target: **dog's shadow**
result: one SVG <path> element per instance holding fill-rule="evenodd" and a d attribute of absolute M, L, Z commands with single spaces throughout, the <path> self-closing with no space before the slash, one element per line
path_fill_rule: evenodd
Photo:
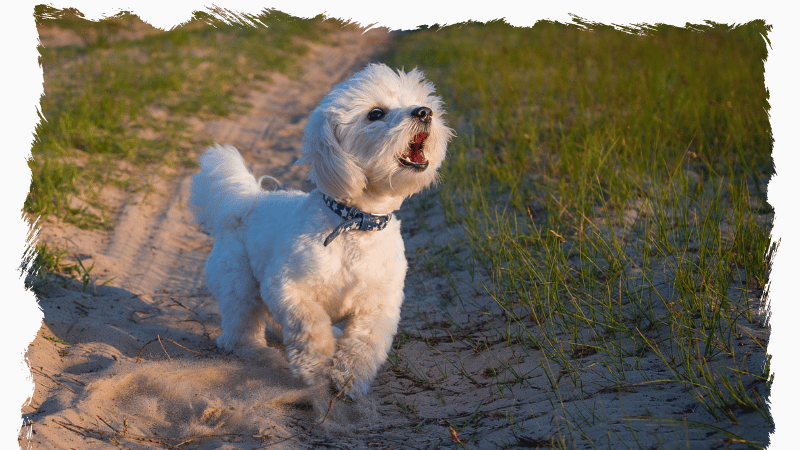
<path fill-rule="evenodd" d="M 181 297 L 164 293 L 152 296 L 137 295 L 123 288 L 110 286 L 85 287 L 74 281 L 63 285 L 53 284 L 40 288 L 39 304 L 45 315 L 41 335 L 50 342 L 43 342 L 42 356 L 34 358 L 41 372 L 59 381 L 28 419 L 42 420 L 41 414 L 56 413 L 76 424 L 95 416 L 129 418 L 129 426 L 138 428 L 142 435 L 181 436 L 214 431 L 258 435 L 266 429 L 292 423 L 312 424 L 328 416 L 325 428 L 348 426 L 360 416 L 359 407 L 339 397 L 332 408 L 336 395 L 327 383 L 309 387 L 290 373 L 283 347 L 275 334 L 267 333 L 268 348 L 234 353 L 219 350 L 213 340 L 219 333 L 219 316 L 213 299 L 204 291 Z M 60 364 L 44 365 L 55 358 L 58 354 Z"/>

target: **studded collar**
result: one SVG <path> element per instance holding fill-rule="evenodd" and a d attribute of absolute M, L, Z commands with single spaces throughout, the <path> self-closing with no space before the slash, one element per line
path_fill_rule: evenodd
<path fill-rule="evenodd" d="M 338 226 L 328 235 L 323 244 L 326 246 L 342 233 L 348 231 L 356 229 L 363 231 L 377 231 L 386 228 L 387 224 L 391 220 L 392 214 L 372 214 L 361 211 L 357 208 L 348 206 L 330 197 L 323 193 L 322 195 L 325 203 L 330 209 L 345 221 Z"/>

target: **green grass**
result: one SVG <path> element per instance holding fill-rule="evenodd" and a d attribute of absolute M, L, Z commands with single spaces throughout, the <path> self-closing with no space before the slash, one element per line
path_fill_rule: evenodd
<path fill-rule="evenodd" d="M 44 336 L 44 338 L 53 342 L 60 344 L 69 346 L 71 344 L 67 342 L 57 338 L 46 336 Z"/>
<path fill-rule="evenodd" d="M 600 368 L 607 386 L 622 386 L 634 375 L 648 377 L 638 368 L 644 355 L 657 355 L 669 377 L 665 382 L 681 384 L 712 417 L 734 423 L 742 412 L 756 411 L 772 426 L 766 399 L 769 388 L 768 367 L 763 371 L 748 370 L 740 343 L 753 343 L 756 355 L 765 355 L 765 342 L 746 333 L 768 327 L 761 310 L 774 247 L 770 238 L 772 209 L 766 202 L 765 185 L 774 171 L 763 62 L 767 54 L 766 25 L 758 21 L 735 27 L 711 23 L 680 28 L 661 26 L 638 29 L 636 35 L 590 24 L 591 31 L 543 21 L 530 28 L 514 28 L 499 22 L 427 27 L 405 34 L 384 60 L 392 66 L 424 69 L 448 105 L 449 121 L 459 136 L 452 142 L 439 194 L 450 224 L 463 227 L 469 248 L 492 282 L 486 289 L 514 329 L 507 342 L 534 342 L 558 371 L 552 373 L 554 386 L 565 376 L 580 390 L 582 373 Z M 433 256 L 430 269 L 443 272 L 439 258 Z M 575 420 L 572 431 L 580 437 L 580 421 Z"/>
<path fill-rule="evenodd" d="M 116 39 L 120 32 L 142 22 L 127 12 L 96 22 L 87 21 L 74 9 L 59 10 L 40 4 L 35 11 L 38 26 L 71 30 L 87 41 L 85 46 L 40 47 L 40 61 L 45 73 L 45 94 L 41 100 L 41 121 L 37 128 L 30 165 L 33 175 L 30 194 L 25 203 L 25 211 L 33 216 L 56 217 L 84 228 L 108 228 L 113 227 L 112 212 L 98 200 L 98 191 L 109 184 L 128 191 L 148 188 L 139 175 L 117 170 L 119 161 L 124 159 L 141 171 L 158 172 L 164 167 L 193 167 L 195 152 L 209 142 L 190 125 L 187 118 L 210 118 L 245 111 L 248 106 L 238 99 L 247 85 L 259 80 L 268 81 L 269 72 L 296 73 L 300 70 L 293 62 L 307 50 L 299 39 L 319 40 L 326 33 L 321 18 L 297 19 L 275 11 L 265 11 L 260 15 L 224 16 L 221 11 L 197 12 L 190 21 L 168 32 L 152 31 L 132 40 Z M 93 208 L 71 207 L 73 197 L 81 198 Z"/>
<path fill-rule="evenodd" d="M 46 242 L 40 242 L 28 250 L 21 264 L 21 270 L 26 276 L 25 282 L 26 288 L 31 289 L 40 296 L 48 285 L 55 284 L 65 287 L 76 281 L 81 284 L 83 292 L 87 292 L 90 286 L 96 286 L 97 278 L 92 275 L 94 264 L 87 268 L 83 263 L 80 257 L 74 255 L 74 263 L 67 262 L 65 257 L 69 254 L 68 250 L 48 245 Z M 113 278 L 104 282 L 103 286 L 113 280 Z"/>

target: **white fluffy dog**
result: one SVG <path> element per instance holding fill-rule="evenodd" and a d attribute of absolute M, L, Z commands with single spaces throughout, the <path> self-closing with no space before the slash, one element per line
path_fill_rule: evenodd
<path fill-rule="evenodd" d="M 298 191 L 263 191 L 235 148 L 217 145 L 201 156 L 202 171 L 194 177 L 191 200 L 197 222 L 215 239 L 205 270 L 206 283 L 220 304 L 222 332 L 216 343 L 225 350 L 261 350 L 266 347 L 265 330 L 268 325 L 283 340 L 291 371 L 310 385 L 325 376 L 352 398 L 365 395 L 387 355 L 398 326 L 407 266 L 399 221 L 392 215 L 406 198 L 435 182 L 453 132 L 443 120 L 443 103 L 420 71 L 396 72 L 384 65 L 370 65 L 333 89 L 313 112 L 305 129 L 302 163 L 310 163 L 309 178 L 318 188 L 309 194 Z M 342 331 L 332 325 L 346 323 Z"/>

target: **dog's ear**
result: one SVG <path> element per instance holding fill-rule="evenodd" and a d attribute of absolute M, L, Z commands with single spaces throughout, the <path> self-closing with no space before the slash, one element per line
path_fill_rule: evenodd
<path fill-rule="evenodd" d="M 356 197 L 366 188 L 366 178 L 362 170 L 355 161 L 354 157 L 343 148 L 339 139 L 336 134 L 336 130 L 329 115 L 320 113 L 313 115 L 306 129 L 303 152 L 304 156 L 297 163 L 309 163 L 311 167 L 308 178 L 316 184 L 321 191 L 334 198 L 342 201 Z"/>

